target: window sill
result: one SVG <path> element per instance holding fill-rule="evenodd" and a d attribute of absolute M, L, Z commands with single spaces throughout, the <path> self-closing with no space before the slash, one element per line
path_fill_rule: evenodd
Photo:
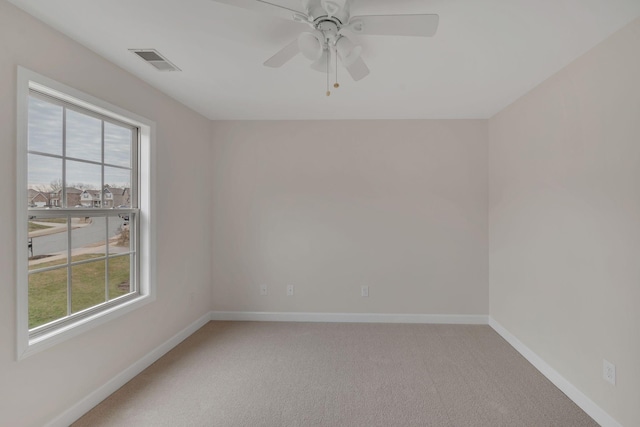
<path fill-rule="evenodd" d="M 28 334 L 19 338 L 17 360 L 22 360 L 30 356 L 99 326 L 139 308 L 153 301 L 154 297 L 151 295 L 142 295 L 111 308 L 97 313 L 89 317 L 80 319 L 72 324 L 63 326 L 48 333 L 37 337 L 29 340 Z"/>

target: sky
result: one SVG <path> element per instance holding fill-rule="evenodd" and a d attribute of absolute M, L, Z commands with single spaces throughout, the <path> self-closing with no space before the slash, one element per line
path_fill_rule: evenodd
<path fill-rule="evenodd" d="M 29 104 L 28 148 L 30 152 L 28 156 L 28 188 L 44 188 L 52 182 L 62 180 L 63 160 L 46 154 L 63 156 L 63 107 L 35 97 L 30 97 Z M 70 109 L 66 109 L 66 156 L 75 160 L 66 159 L 66 187 L 82 184 L 90 188 L 99 189 L 102 181 L 101 166 L 83 161 L 102 162 L 102 120 Z M 131 129 L 104 121 L 104 183 L 117 187 L 130 187 L 131 177 L 131 155 L 132 133 Z M 128 169 L 124 169 L 112 166 L 120 166 Z M 35 152 L 42 153 L 46 155 L 32 153 Z"/>

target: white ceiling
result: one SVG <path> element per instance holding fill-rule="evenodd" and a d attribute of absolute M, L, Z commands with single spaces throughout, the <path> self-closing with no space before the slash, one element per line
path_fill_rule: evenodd
<path fill-rule="evenodd" d="M 363 57 L 372 73 L 362 81 L 354 82 L 345 71 L 339 72 L 340 87 L 329 97 L 325 96 L 326 75 L 310 69 L 306 60 L 300 55 L 279 69 L 263 68 L 263 62 L 308 27 L 275 17 L 208 0 L 9 0 L 14 4 L 210 119 L 367 119 L 390 118 L 489 118 L 614 32 L 640 15 L 640 0 L 355 0 L 351 15 L 364 14 L 434 13 L 440 16 L 439 30 L 434 38 L 413 38 L 372 36 L 359 38 L 364 48 Z M 180 68 L 182 72 L 159 72 L 130 52 L 129 48 L 155 48 Z M 274 3 L 298 8 L 299 0 L 270 0 Z"/>

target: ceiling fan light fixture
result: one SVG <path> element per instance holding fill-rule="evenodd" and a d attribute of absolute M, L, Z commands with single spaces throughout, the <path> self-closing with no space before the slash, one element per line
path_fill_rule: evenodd
<path fill-rule="evenodd" d="M 328 73 L 326 71 L 332 67 L 328 67 L 328 63 L 330 59 L 328 49 L 324 49 L 322 54 L 319 59 L 312 63 L 310 66 L 313 70 L 324 73 Z M 330 73 L 332 73 L 332 70 L 329 70 Z"/>
<path fill-rule="evenodd" d="M 358 81 L 370 74 L 370 70 L 362 58 L 362 47 L 347 38 L 343 33 L 365 36 L 388 36 L 431 37 L 436 33 L 440 17 L 436 14 L 351 15 L 351 3 L 365 2 L 362 0 L 300 0 L 302 8 L 277 5 L 268 0 L 213 0 L 221 3 L 232 4 L 257 11 L 267 11 L 280 17 L 310 26 L 312 31 L 301 34 L 264 62 L 265 66 L 278 69 L 301 53 L 310 63 L 310 67 L 319 72 L 326 73 L 327 81 L 327 94 L 330 95 L 330 74 L 336 73 L 334 88 L 338 88 L 338 62 L 342 64 L 354 81 Z"/>
<path fill-rule="evenodd" d="M 353 44 L 353 42 L 344 36 L 342 36 L 336 41 L 336 46 L 337 52 L 342 62 L 345 67 L 349 67 L 357 61 L 360 57 L 362 51 L 362 47 L 358 45 Z"/>
<path fill-rule="evenodd" d="M 312 61 L 316 61 L 322 57 L 323 51 L 323 47 L 321 39 L 317 33 L 303 32 L 298 38 L 298 46 L 300 51 L 308 60 Z"/>

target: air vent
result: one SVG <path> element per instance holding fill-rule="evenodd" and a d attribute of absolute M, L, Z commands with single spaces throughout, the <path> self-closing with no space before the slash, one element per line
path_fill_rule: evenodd
<path fill-rule="evenodd" d="M 181 71 L 180 69 L 168 60 L 157 51 L 154 49 L 128 49 L 132 52 L 138 56 L 146 62 L 150 64 L 160 71 Z"/>

